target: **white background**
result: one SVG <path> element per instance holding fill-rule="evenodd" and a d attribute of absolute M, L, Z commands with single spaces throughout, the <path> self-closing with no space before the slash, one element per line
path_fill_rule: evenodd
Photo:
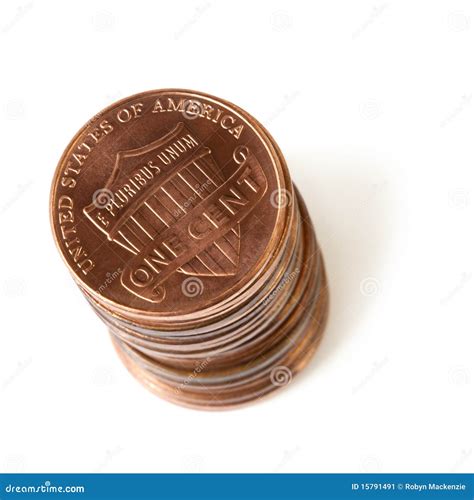
<path fill-rule="evenodd" d="M 21 0 L 0 2 L 0 136 L 1 140 L 0 257 L 1 346 L 0 351 L 0 471 L 277 472 L 461 472 L 473 471 L 473 379 L 474 131 L 473 98 L 474 5 L 468 1 L 290 1 L 106 2 Z M 294 179 L 308 203 L 327 264 L 332 303 L 329 323 L 323 343 L 309 368 L 277 396 L 241 410 L 211 413 L 182 409 L 147 393 L 122 367 L 101 324 L 74 285 L 54 245 L 49 226 L 48 203 L 50 184 L 58 159 L 75 132 L 100 109 L 130 94 L 162 87 L 181 87 L 205 91 L 232 101 L 250 112 L 270 130 L 285 154 Z"/>

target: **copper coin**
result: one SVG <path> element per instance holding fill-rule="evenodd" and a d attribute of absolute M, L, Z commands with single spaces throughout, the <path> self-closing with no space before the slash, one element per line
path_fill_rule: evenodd
<path fill-rule="evenodd" d="M 104 302 L 125 311 L 148 313 L 166 318 L 198 314 L 224 301 L 260 276 L 267 260 L 281 240 L 289 211 L 288 207 L 275 207 L 274 198 L 283 190 L 291 190 L 288 173 L 253 123 L 233 105 L 201 93 L 171 89 L 142 93 L 123 100 L 104 110 L 82 128 L 68 146 L 59 163 L 53 183 L 51 199 L 51 219 L 56 240 L 64 260 L 81 286 Z M 201 300 L 187 300 L 197 290 Z M 187 285 L 189 289 L 187 297 L 182 291 Z"/>

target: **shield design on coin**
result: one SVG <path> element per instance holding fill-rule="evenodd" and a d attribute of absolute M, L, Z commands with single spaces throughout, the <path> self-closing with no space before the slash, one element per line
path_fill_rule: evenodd
<path fill-rule="evenodd" d="M 84 208 L 84 212 L 90 221 L 106 235 L 108 239 L 130 252 L 132 260 L 144 254 L 153 242 L 160 239 L 161 235 L 168 234 L 173 227 L 189 219 L 191 212 L 221 191 L 226 180 L 208 148 L 181 122 L 167 134 L 145 146 L 117 153 L 113 171 L 104 188 L 96 192 L 94 202 Z M 231 226 L 227 225 L 215 238 L 204 247 L 196 245 L 196 251 L 189 255 L 189 259 L 176 268 L 176 272 L 197 276 L 230 276 L 236 274 L 239 263 L 240 241 L 240 226 L 237 217 Z M 189 227 L 197 239 L 201 233 L 217 227 L 221 214 L 216 212 L 214 218 L 205 213 Z M 151 302 L 159 302 L 164 299 L 165 291 L 162 283 L 151 292 L 146 287 L 140 292 L 140 286 L 129 287 L 124 285 L 137 295 Z M 144 259 L 153 269 L 158 263 L 166 265 L 170 258 L 162 251 L 154 249 L 156 255 L 155 264 L 148 259 Z M 259 183 L 258 190 L 246 180 L 247 185 L 252 187 L 251 195 L 258 193 L 255 204 L 266 189 L 266 177 Z M 177 257 L 178 248 L 168 245 L 168 250 Z"/>

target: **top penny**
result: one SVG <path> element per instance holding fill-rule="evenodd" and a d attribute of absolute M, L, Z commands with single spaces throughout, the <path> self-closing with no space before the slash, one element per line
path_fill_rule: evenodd
<path fill-rule="evenodd" d="M 138 94 L 118 102 L 98 114 L 79 131 L 65 151 L 56 170 L 51 193 L 51 220 L 56 241 L 63 257 L 81 288 L 105 304 L 121 310 L 166 317 L 185 316 L 213 307 L 227 300 L 258 277 L 264 264 L 281 241 L 289 210 L 280 197 L 292 189 L 286 169 L 261 126 L 246 113 L 229 103 L 208 95 L 191 91 L 168 89 Z"/>

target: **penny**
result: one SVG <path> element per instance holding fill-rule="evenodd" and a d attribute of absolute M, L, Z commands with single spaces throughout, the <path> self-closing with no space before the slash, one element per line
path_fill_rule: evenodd
<path fill-rule="evenodd" d="M 206 409 L 228 408 L 257 399 L 281 386 L 307 364 L 320 340 L 328 312 L 328 292 L 322 256 L 304 202 L 294 188 L 283 155 L 266 129 L 246 112 L 231 103 L 203 93 L 177 89 L 165 89 L 138 94 L 122 100 L 100 112 L 77 133 L 61 157 L 52 183 L 50 212 L 52 227 L 57 246 L 77 285 L 110 332 L 116 351 L 130 372 L 155 393 L 175 403 Z"/>
<path fill-rule="evenodd" d="M 81 130 L 65 151 L 58 166 L 52 188 L 52 221 L 57 243 L 66 262 L 75 277 L 86 290 L 112 306 L 165 316 L 183 316 L 200 311 L 224 300 L 261 273 L 261 263 L 281 237 L 283 225 L 288 211 L 286 207 L 276 210 L 271 205 L 271 194 L 288 185 L 288 174 L 249 120 L 229 104 L 205 95 L 183 91 L 164 90 L 139 94 L 107 108 Z M 181 292 L 183 281 L 189 276 L 206 279 L 198 301 L 187 301 Z M 121 276 L 105 286 L 108 276 L 117 271 Z"/>

